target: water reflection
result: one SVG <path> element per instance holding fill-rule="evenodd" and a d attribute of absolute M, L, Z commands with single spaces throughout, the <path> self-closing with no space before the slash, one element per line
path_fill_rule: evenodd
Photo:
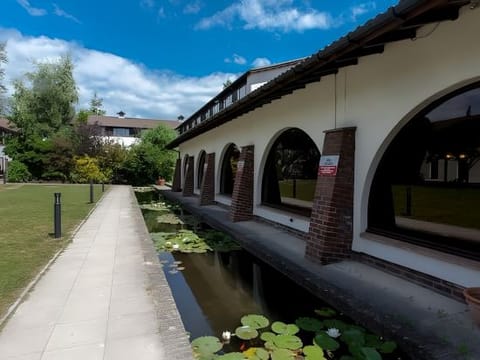
<path fill-rule="evenodd" d="M 187 331 L 191 333 L 191 338 L 206 335 L 214 335 L 218 336 L 226 329 L 233 331 L 239 325 L 241 316 L 251 313 L 261 313 L 273 320 L 292 321 L 298 316 L 311 313 L 313 309 L 324 305 L 310 294 L 282 275 L 267 267 L 243 250 L 232 252 L 211 252 L 203 254 L 188 254 L 176 253 L 172 256 L 178 261 L 182 261 L 185 266 L 185 270 L 176 274 L 169 274 L 168 265 L 164 267 L 167 277 Z M 173 255 L 164 253 L 159 256 L 163 259 Z"/>

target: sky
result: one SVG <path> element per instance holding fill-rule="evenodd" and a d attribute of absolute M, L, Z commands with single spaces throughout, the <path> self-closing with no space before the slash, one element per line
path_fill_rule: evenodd
<path fill-rule="evenodd" d="M 5 83 L 12 93 L 12 81 L 35 69 L 34 62 L 56 61 L 62 55 L 69 54 L 74 62 L 74 76 L 79 92 L 78 109 L 87 108 L 95 92 L 102 99 L 107 115 L 113 115 L 122 110 L 127 116 L 160 119 L 176 119 L 180 114 L 187 118 L 220 91 L 227 80 L 232 80 L 252 68 L 310 56 L 398 2 L 394 0 L 242 0 L 235 1 L 213 0 L 0 0 L 0 42 L 6 42 L 7 58 Z"/>

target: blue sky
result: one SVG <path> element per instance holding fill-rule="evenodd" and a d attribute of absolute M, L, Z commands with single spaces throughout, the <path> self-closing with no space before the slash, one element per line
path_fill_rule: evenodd
<path fill-rule="evenodd" d="M 1 0 L 0 5 L 0 41 L 7 41 L 8 64 L 6 68 L 8 83 L 32 68 L 32 60 L 53 61 L 62 54 L 70 53 L 75 64 L 75 76 L 80 94 L 79 108 L 85 107 L 95 91 L 104 99 L 104 108 L 112 115 L 121 110 L 133 117 L 174 118 L 181 114 L 188 116 L 222 89 L 222 84 L 228 79 L 233 79 L 250 68 L 309 56 L 397 2 L 390 0 L 327 1 L 301 0 L 245 0 L 239 1 L 207 0 L 85 0 L 81 1 L 63 0 Z"/>

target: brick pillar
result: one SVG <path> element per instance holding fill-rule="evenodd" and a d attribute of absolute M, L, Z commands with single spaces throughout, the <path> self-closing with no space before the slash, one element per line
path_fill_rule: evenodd
<path fill-rule="evenodd" d="M 181 159 L 177 159 L 176 162 L 174 176 L 172 186 L 172 191 L 175 192 L 180 192 L 181 190 L 181 169 L 182 163 Z"/>
<path fill-rule="evenodd" d="M 194 192 L 194 158 L 195 157 L 192 156 L 188 157 L 188 158 L 185 175 L 185 180 L 183 190 L 183 196 L 193 196 Z"/>
<path fill-rule="evenodd" d="M 309 230 L 307 237 L 306 257 L 322 264 L 332 263 L 350 257 L 353 235 L 353 197 L 354 175 L 355 134 L 356 128 L 342 128 L 326 131 L 322 157 L 330 155 L 339 155 L 339 160 L 336 175 L 328 172 L 329 168 L 323 167 L 319 168 Z"/>
<path fill-rule="evenodd" d="M 215 153 L 207 154 L 204 173 L 200 190 L 200 205 L 210 205 L 215 203 Z"/>
<path fill-rule="evenodd" d="M 230 211 L 230 218 L 233 222 L 249 220 L 253 218 L 253 197 L 254 175 L 254 145 L 242 147 L 242 148 L 237 166 L 237 170 L 235 178 Z"/>

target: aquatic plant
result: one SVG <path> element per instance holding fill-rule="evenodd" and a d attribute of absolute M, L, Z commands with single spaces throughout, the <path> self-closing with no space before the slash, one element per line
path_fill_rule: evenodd
<path fill-rule="evenodd" d="M 293 325 L 279 321 L 271 323 L 264 315 L 250 314 L 241 317 L 241 325 L 235 331 L 239 349 L 243 350 L 242 354 L 237 351 L 219 355 L 218 343 L 222 344 L 220 340 L 215 341 L 206 337 L 201 338 L 200 344 L 206 341 L 213 342 L 209 345 L 200 346 L 194 339 L 192 346 L 195 356 L 199 360 L 243 359 L 252 360 L 324 360 L 328 359 L 351 360 L 382 360 L 382 354 L 389 354 L 395 352 L 397 345 L 392 341 L 385 341 L 379 336 L 369 333 L 363 328 L 354 324 L 349 324 L 342 320 L 333 318 L 322 320 L 312 317 L 299 317 Z M 332 309 L 325 308 L 320 311 L 322 317 L 332 316 L 337 313 Z M 304 342 L 311 343 L 304 346 Z M 223 343 L 229 343 L 229 339 Z M 318 311 L 314 312 L 319 315 Z"/>

